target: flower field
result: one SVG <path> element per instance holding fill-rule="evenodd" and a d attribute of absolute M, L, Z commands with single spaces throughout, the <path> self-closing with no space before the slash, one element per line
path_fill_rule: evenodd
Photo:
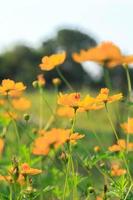
<path fill-rule="evenodd" d="M 105 80 L 106 86 L 98 91 L 90 91 L 86 88 L 80 91 L 75 90 L 59 69 L 67 57 L 67 53 L 65 51 L 48 56 L 44 56 L 38 65 L 42 71 L 32 84 L 34 92 L 29 94 L 24 83 L 5 78 L 0 85 L 0 157 L 0 200 L 133 200 L 133 119 L 132 108 L 133 104 L 132 89 L 129 70 L 129 66 L 133 61 L 133 55 L 123 55 L 121 51 L 115 44 L 109 42 L 105 42 L 95 47 L 87 50 L 82 50 L 78 53 L 74 52 L 71 57 L 75 62 L 80 63 L 88 61 L 92 61 L 101 65 L 104 69 Z M 125 72 L 127 82 L 126 95 L 120 91 L 112 89 L 111 84 L 111 80 L 107 71 L 120 65 Z M 52 85 L 53 89 L 49 91 L 45 88 L 46 81 L 43 72 L 47 71 L 47 73 L 53 69 L 57 70 L 58 76 L 52 80 Z M 67 89 L 60 90 L 61 83 L 65 83 Z"/>

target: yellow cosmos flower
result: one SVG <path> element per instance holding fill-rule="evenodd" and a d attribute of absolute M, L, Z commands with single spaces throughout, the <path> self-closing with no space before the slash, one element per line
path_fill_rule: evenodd
<path fill-rule="evenodd" d="M 60 93 L 58 97 L 58 104 L 60 105 L 72 107 L 72 108 L 77 109 L 79 107 L 80 97 L 80 93 L 76 93 L 64 94 Z"/>
<path fill-rule="evenodd" d="M 79 102 L 79 107 L 86 111 L 94 110 L 98 110 L 103 108 L 104 106 L 105 105 L 101 102 L 97 102 L 96 99 L 88 95 L 83 99 L 83 100 Z"/>
<path fill-rule="evenodd" d="M 112 102 L 121 100 L 123 97 L 122 93 L 119 93 L 115 95 L 110 96 L 109 93 L 109 89 L 107 88 L 102 88 L 100 91 L 99 95 L 96 97 L 96 101 L 100 103 L 100 102 L 103 103 L 101 102 L 106 103 L 112 103 Z"/>
<path fill-rule="evenodd" d="M 128 121 L 124 123 L 121 124 L 121 128 L 123 129 L 125 133 L 129 134 L 133 134 L 133 118 L 128 118 Z"/>
<path fill-rule="evenodd" d="M 22 111 L 29 109 L 31 107 L 31 103 L 28 99 L 24 98 L 19 98 L 21 99 L 16 99 L 12 100 L 12 104 L 15 109 Z"/>
<path fill-rule="evenodd" d="M 8 79 L 4 79 L 2 82 L 1 86 L 0 87 L 0 94 L 6 96 L 6 95 L 13 96 L 13 97 L 16 96 L 20 96 L 21 94 L 26 88 L 22 82 L 16 82 L 16 83 L 12 80 Z"/>
<path fill-rule="evenodd" d="M 98 62 L 100 64 L 105 65 L 110 68 L 112 68 L 118 65 L 125 64 L 125 63 L 128 64 L 133 63 L 133 55 L 127 56 L 122 55 L 121 51 L 120 51 L 119 47 L 118 47 L 114 44 L 110 42 L 104 42 L 99 45 L 95 47 L 91 48 L 86 51 L 85 50 L 81 50 L 79 54 L 74 52 L 72 56 L 75 61 L 81 63 L 81 62 L 90 61 Z"/>
<path fill-rule="evenodd" d="M 61 64 L 65 61 L 66 57 L 66 53 L 64 52 L 62 53 L 60 53 L 54 54 L 50 56 L 44 56 L 42 59 L 42 63 L 39 65 L 42 70 L 49 71 L 53 69 L 57 66 Z"/>

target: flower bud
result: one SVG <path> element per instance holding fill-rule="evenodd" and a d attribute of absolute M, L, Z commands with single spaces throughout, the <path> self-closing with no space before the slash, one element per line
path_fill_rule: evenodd
<path fill-rule="evenodd" d="M 61 79 L 57 78 L 53 78 L 52 81 L 53 85 L 58 86 L 61 84 Z"/>

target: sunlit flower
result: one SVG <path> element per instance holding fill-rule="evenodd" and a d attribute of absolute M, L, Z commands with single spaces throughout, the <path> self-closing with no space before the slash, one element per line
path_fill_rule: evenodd
<path fill-rule="evenodd" d="M 79 102 L 79 107 L 85 110 L 85 111 L 96 110 L 102 109 L 104 106 L 103 102 L 99 102 L 95 100 L 97 99 L 90 96 L 88 94 L 84 99 Z"/>
<path fill-rule="evenodd" d="M 81 62 L 90 61 L 98 62 L 100 64 L 105 65 L 110 68 L 112 68 L 118 65 L 126 63 L 127 64 L 133 63 L 133 55 L 127 56 L 122 55 L 122 54 L 119 48 L 114 44 L 110 42 L 104 42 L 99 45 L 95 47 L 91 48 L 87 50 L 81 50 L 79 54 L 78 53 L 74 53 L 72 56 L 75 61 L 81 63 Z"/>
<path fill-rule="evenodd" d="M 21 82 L 16 82 L 16 83 L 12 80 L 8 79 L 4 79 L 2 82 L 1 86 L 0 87 L 0 94 L 6 96 L 6 95 L 13 96 L 17 96 L 21 95 L 21 94 L 26 88 L 26 86 Z"/>
<path fill-rule="evenodd" d="M 42 170 L 34 168 L 31 168 L 27 163 L 23 163 L 21 166 L 20 174 L 21 173 L 23 175 L 36 175 L 42 173 Z"/>
<path fill-rule="evenodd" d="M 100 102 L 103 103 L 101 102 L 106 103 L 112 103 L 112 102 L 121 100 L 123 97 L 122 93 L 119 93 L 115 95 L 111 95 L 110 97 L 109 93 L 109 89 L 107 88 L 102 88 L 100 91 L 100 92 L 96 98 L 96 101 L 100 103 Z"/>
<path fill-rule="evenodd" d="M 125 133 L 129 134 L 133 134 L 133 118 L 128 118 L 128 121 L 124 123 L 121 124 L 121 128 L 123 129 Z"/>
<path fill-rule="evenodd" d="M 39 65 L 42 70 L 49 71 L 56 67 L 57 66 L 61 64 L 65 61 L 66 57 L 66 53 L 64 52 L 62 53 L 60 53 L 54 54 L 50 56 L 44 56 L 42 59 L 42 63 Z"/>
<path fill-rule="evenodd" d="M 80 97 L 80 93 L 76 93 L 64 94 L 60 93 L 58 97 L 58 104 L 60 105 L 72 107 L 72 108 L 77 109 L 79 107 Z"/>
<path fill-rule="evenodd" d="M 31 107 L 31 103 L 28 99 L 20 97 L 22 98 L 18 99 L 13 99 L 12 102 L 13 107 L 17 110 L 23 111 L 29 109 Z"/>
<path fill-rule="evenodd" d="M 112 164 L 111 169 L 111 175 L 114 176 L 121 176 L 125 174 L 126 174 L 126 170 L 120 167 L 121 166 L 117 163 L 113 163 L 115 164 Z"/>

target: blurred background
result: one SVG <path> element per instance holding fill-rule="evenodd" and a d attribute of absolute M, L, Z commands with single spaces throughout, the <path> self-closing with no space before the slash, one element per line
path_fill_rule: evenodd
<path fill-rule="evenodd" d="M 60 50 L 65 50 L 67 53 L 67 58 L 64 64 L 60 68 L 65 76 L 71 83 L 74 87 L 81 88 L 84 86 L 94 88 L 104 87 L 103 68 L 96 64 L 88 62 L 81 65 L 73 61 L 71 57 L 72 52 L 78 52 L 82 49 L 87 49 L 96 45 L 103 41 L 111 41 L 120 47 L 123 53 L 128 54 L 133 54 L 133 30 L 132 26 L 133 12 L 132 13 L 133 4 L 133 0 L 84 0 L 80 1 L 74 0 L 55 0 L 57 1 L 49 0 L 50 1 L 42 0 L 11 0 L 13 1 L 6 0 L 0 2 L 0 22 L 1 26 L 0 37 L 0 81 L 4 78 L 10 78 L 18 81 L 22 81 L 30 87 L 32 82 L 36 79 L 37 75 L 41 72 L 38 66 L 43 56 L 52 54 Z M 112 81 L 114 88 L 125 88 L 126 80 L 122 67 L 118 67 L 110 71 L 110 75 L 112 76 Z M 47 81 L 46 87 L 50 87 L 52 78 L 57 77 L 56 70 L 44 74 Z M 133 74 L 132 65 L 129 72 Z"/>

